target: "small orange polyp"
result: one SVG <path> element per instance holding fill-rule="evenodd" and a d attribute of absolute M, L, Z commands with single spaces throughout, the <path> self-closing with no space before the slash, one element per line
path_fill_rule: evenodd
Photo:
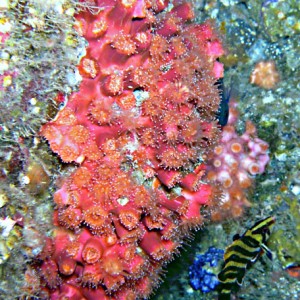
<path fill-rule="evenodd" d="M 84 246 L 82 253 L 82 257 L 84 261 L 90 264 L 92 264 L 98 262 L 102 256 L 103 252 L 103 248 L 100 241 L 96 237 L 94 238 L 90 238 Z"/>

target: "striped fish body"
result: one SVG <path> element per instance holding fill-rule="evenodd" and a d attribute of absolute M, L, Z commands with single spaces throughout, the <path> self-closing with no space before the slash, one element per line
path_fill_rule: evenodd
<path fill-rule="evenodd" d="M 221 283 L 221 287 L 219 297 L 220 300 L 230 299 L 231 290 L 236 284 L 241 285 L 247 268 L 249 268 L 265 250 L 270 258 L 271 253 L 265 244 L 269 237 L 271 229 L 275 222 L 274 217 L 268 217 L 256 223 L 241 236 L 234 239 L 233 243 L 228 247 L 226 249 L 224 256 L 224 265 L 221 271 L 218 275 L 218 278 Z"/>

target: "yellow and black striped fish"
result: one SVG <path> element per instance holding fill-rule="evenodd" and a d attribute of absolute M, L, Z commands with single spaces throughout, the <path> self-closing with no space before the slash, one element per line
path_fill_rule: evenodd
<path fill-rule="evenodd" d="M 224 265 L 221 271 L 218 275 L 218 278 L 220 282 L 220 287 L 219 300 L 231 299 L 231 290 L 236 284 L 241 285 L 247 268 L 249 268 L 257 259 L 261 255 L 266 252 L 268 257 L 272 259 L 271 251 L 267 247 L 265 244 L 270 235 L 270 231 L 275 222 L 275 217 L 268 217 L 257 222 L 241 236 L 235 236 L 231 245 L 227 247 L 224 256 Z"/>

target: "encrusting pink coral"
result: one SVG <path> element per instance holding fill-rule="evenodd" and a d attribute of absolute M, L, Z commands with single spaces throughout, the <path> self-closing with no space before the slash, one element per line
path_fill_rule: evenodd
<path fill-rule="evenodd" d="M 74 162 L 80 165 L 53 196 L 57 207 L 54 216 L 54 223 L 58 227 L 50 248 L 40 254 L 39 275 L 44 285 L 43 292 L 51 299 L 135 299 L 148 297 L 158 283 L 161 270 L 177 251 L 189 229 L 201 226 L 204 218 L 199 210 L 204 206 L 210 206 L 219 194 L 212 185 L 202 182 L 206 170 L 203 160 L 219 140 L 219 131 L 215 119 L 219 104 L 219 93 L 215 83 L 223 74 L 223 66 L 216 59 L 223 54 L 222 45 L 209 23 L 199 25 L 192 23 L 193 13 L 191 4 L 184 1 L 167 1 L 125 0 L 103 1 L 88 1 L 88 3 L 101 8 L 95 14 L 85 9 L 77 15 L 77 29 L 87 40 L 89 44 L 78 68 L 83 79 L 79 90 L 70 96 L 66 105 L 57 115 L 55 119 L 42 127 L 41 133 L 48 141 L 52 150 L 65 162 Z"/>

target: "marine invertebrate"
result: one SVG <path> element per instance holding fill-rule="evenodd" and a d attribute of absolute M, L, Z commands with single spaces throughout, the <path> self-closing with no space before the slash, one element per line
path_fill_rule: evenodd
<path fill-rule="evenodd" d="M 193 263 L 189 268 L 189 276 L 190 284 L 194 290 L 200 290 L 204 293 L 207 293 L 215 289 L 219 283 L 219 282 L 215 273 L 220 261 L 221 261 L 224 254 L 224 252 L 222 249 L 218 249 L 214 247 L 210 247 L 204 254 L 197 255 Z"/>
<path fill-rule="evenodd" d="M 244 207 L 251 206 L 247 198 L 246 191 L 253 185 L 253 176 L 263 173 L 269 160 L 268 151 L 268 144 L 257 137 L 255 125 L 249 121 L 246 122 L 246 130 L 240 137 L 237 133 L 234 126 L 238 118 L 237 103 L 231 100 L 230 104 L 228 124 L 223 127 L 222 136 L 219 145 L 216 146 L 207 167 L 208 172 L 206 177 L 213 182 L 221 184 L 223 193 L 223 199 L 220 203 L 220 209 L 213 212 L 212 217 L 215 220 L 220 220 L 227 216 L 239 217 L 243 213 Z"/>
<path fill-rule="evenodd" d="M 279 73 L 278 72 L 274 61 L 261 61 L 256 64 L 251 74 L 249 79 L 250 83 L 258 86 L 265 89 L 272 89 L 276 86 L 280 79 Z"/>
<path fill-rule="evenodd" d="M 48 141 L 52 150 L 65 162 L 75 162 L 80 165 L 55 194 L 56 209 L 53 220 L 57 227 L 52 250 L 41 254 L 36 267 L 45 286 L 44 292 L 53 299 L 64 297 L 84 297 L 88 299 L 105 299 L 106 295 L 114 299 L 131 299 L 148 297 L 157 283 L 161 269 L 172 257 L 180 246 L 188 229 L 200 227 L 204 220 L 200 209 L 204 206 L 213 206 L 218 193 L 214 192 L 214 187 L 202 181 L 205 171 L 204 159 L 218 141 L 219 133 L 215 116 L 219 103 L 219 94 L 215 82 L 223 73 L 222 64 L 215 60 L 224 53 L 221 44 L 210 23 L 192 24 L 193 12 L 191 4 L 183 1 L 173 1 L 173 6 L 168 7 L 168 1 L 155 2 L 133 1 L 97 1 L 94 5 L 102 5 L 97 13 L 92 14 L 87 8 L 76 14 L 78 31 L 90 42 L 86 54 L 81 60 L 78 69 L 83 78 L 79 91 L 71 94 L 65 107 L 59 111 L 55 119 L 42 127 L 41 133 Z"/>

